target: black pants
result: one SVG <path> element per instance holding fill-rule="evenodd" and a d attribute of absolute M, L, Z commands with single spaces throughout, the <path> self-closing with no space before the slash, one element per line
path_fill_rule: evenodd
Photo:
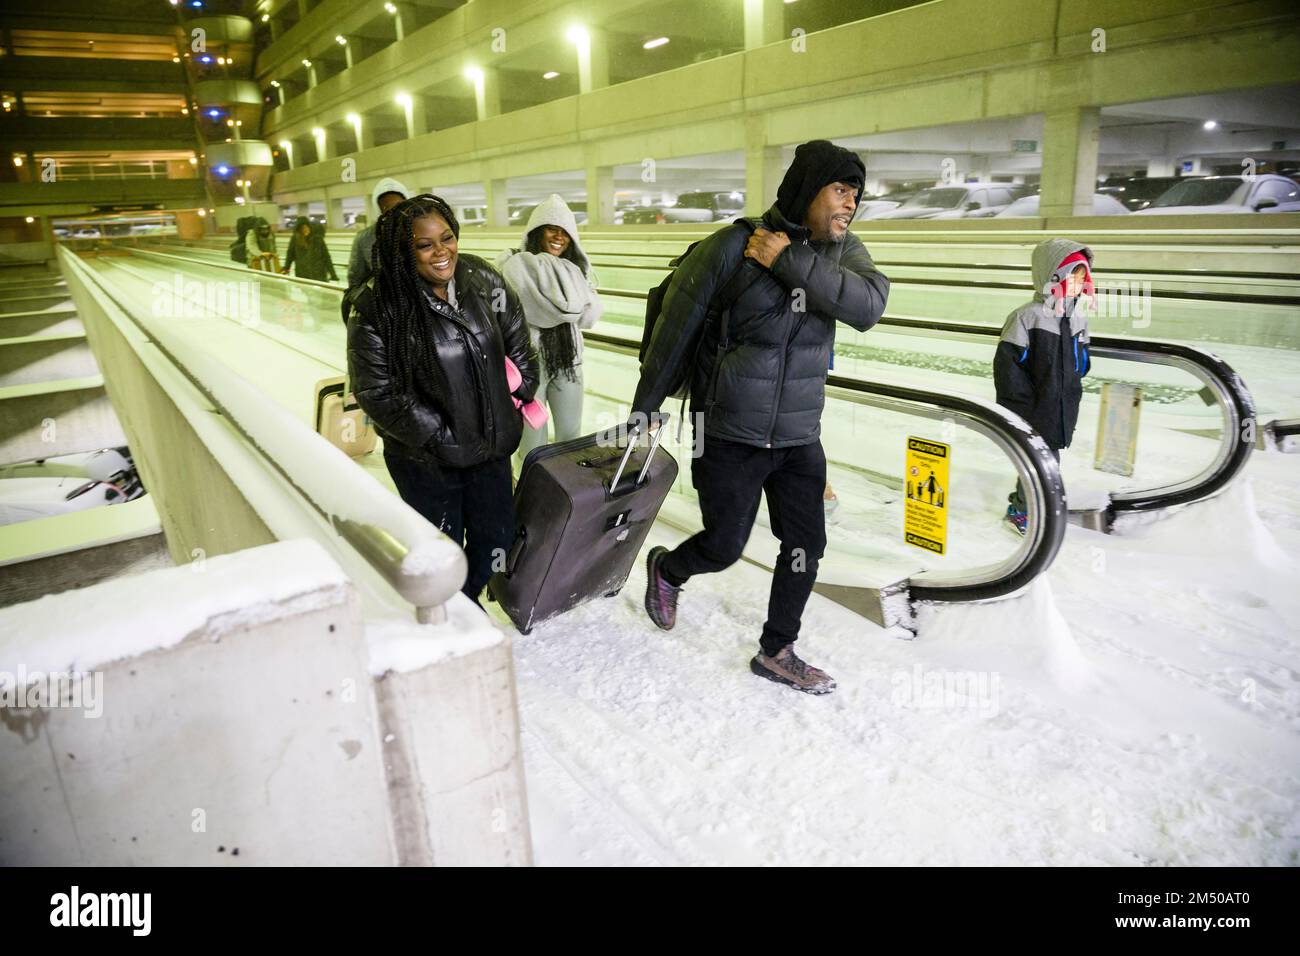
<path fill-rule="evenodd" d="M 1016 511 L 1023 513 L 1027 512 L 1027 504 L 1024 496 L 1023 487 L 1020 479 L 1018 478 L 1016 483 L 1015 490 L 1008 497 L 1009 502 Z M 1052 448 L 1051 450 L 1059 464 L 1062 449 Z"/>
<path fill-rule="evenodd" d="M 826 460 L 820 442 L 783 449 L 769 449 L 705 438 L 702 455 L 692 461 L 692 481 L 697 490 L 704 529 L 664 557 L 662 569 L 672 584 L 684 583 L 692 575 L 720 571 L 735 563 L 741 556 L 756 517 L 761 496 L 766 492 L 771 529 L 781 544 L 772 582 L 767 619 L 759 642 L 769 656 L 797 639 L 803 611 L 815 582 L 819 559 L 823 556 L 826 542 L 823 496 L 826 480 Z"/>
<path fill-rule="evenodd" d="M 462 592 L 476 602 L 493 571 L 494 558 L 503 557 L 513 543 L 514 524 L 510 458 L 504 457 L 466 468 L 447 468 L 415 462 L 402 456 L 385 454 L 385 463 L 402 499 L 465 550 L 468 562 L 468 573 Z"/>

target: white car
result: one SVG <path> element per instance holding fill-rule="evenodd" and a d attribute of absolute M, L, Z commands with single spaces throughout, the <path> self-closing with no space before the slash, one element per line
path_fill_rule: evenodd
<path fill-rule="evenodd" d="M 1133 215 L 1175 215 L 1268 212 L 1300 212 L 1300 184 L 1284 176 L 1265 174 L 1249 178 L 1242 176 L 1217 176 L 1185 181 L 1173 186 L 1152 202 L 1150 206 L 1136 211 Z"/>
<path fill-rule="evenodd" d="M 995 216 L 999 217 L 1035 217 L 1039 215 L 1040 195 L 1036 194 L 1019 198 Z M 1128 214 L 1129 210 L 1124 204 L 1110 195 L 1094 192 L 1091 216 Z"/>
<path fill-rule="evenodd" d="M 894 209 L 868 215 L 871 220 L 939 219 L 978 218 L 995 215 L 1025 193 L 1029 187 L 1020 184 L 1002 183 L 965 183 L 922 189 Z"/>

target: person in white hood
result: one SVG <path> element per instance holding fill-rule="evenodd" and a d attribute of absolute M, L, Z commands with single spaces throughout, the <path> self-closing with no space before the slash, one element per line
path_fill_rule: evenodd
<path fill-rule="evenodd" d="M 348 289 L 362 284 L 370 275 L 370 260 L 375 234 L 375 223 L 379 216 L 408 197 L 411 192 L 399 181 L 392 178 L 382 178 L 372 190 L 371 201 L 369 209 L 372 219 L 368 226 L 355 236 L 350 255 L 347 277 Z"/>
<path fill-rule="evenodd" d="M 535 398 L 548 406 L 554 426 L 554 442 L 576 438 L 582 430 L 583 389 L 582 362 L 583 346 L 581 330 L 593 327 L 602 312 L 590 263 L 580 244 L 573 212 L 559 195 L 553 194 L 532 210 L 525 229 L 521 248 L 504 251 L 495 262 L 520 299 L 534 345 L 541 358 L 541 379 Z M 521 459 L 532 449 L 548 442 L 547 426 L 537 429 L 525 426 L 518 452 Z"/>

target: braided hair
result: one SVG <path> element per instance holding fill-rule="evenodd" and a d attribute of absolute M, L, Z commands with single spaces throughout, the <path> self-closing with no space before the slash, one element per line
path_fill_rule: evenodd
<path fill-rule="evenodd" d="M 428 383 L 439 382 L 436 353 L 431 344 L 423 347 L 416 344 L 425 342 L 424 302 L 425 284 L 417 272 L 413 233 L 415 220 L 435 215 L 444 219 L 454 235 L 459 237 L 459 224 L 453 211 L 443 199 L 430 194 L 422 194 L 404 200 L 379 217 L 375 229 L 375 239 L 371 253 L 371 269 L 375 278 L 373 286 L 377 302 L 377 329 L 387 345 L 389 372 L 396 387 L 404 391 L 410 389 L 413 378 L 418 374 Z"/>

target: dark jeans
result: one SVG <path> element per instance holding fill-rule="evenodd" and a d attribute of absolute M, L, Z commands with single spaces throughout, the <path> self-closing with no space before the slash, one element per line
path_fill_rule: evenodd
<path fill-rule="evenodd" d="M 662 569 L 671 583 L 683 583 L 693 575 L 721 571 L 738 561 L 750 534 L 762 494 L 766 493 L 772 531 L 781 543 L 772 582 L 767 620 L 759 643 L 769 656 L 797 639 L 804 608 L 815 583 L 818 564 L 826 545 L 823 496 L 826 480 L 826 461 L 820 441 L 790 448 L 768 449 L 705 437 L 702 455 L 692 461 L 692 477 L 698 496 L 704 528 L 663 558 Z"/>
<path fill-rule="evenodd" d="M 475 602 L 493 572 L 494 558 L 509 551 L 514 539 L 514 521 L 510 458 L 504 457 L 466 468 L 453 468 L 422 464 L 398 455 L 385 455 L 385 463 L 402 499 L 465 550 L 468 562 L 468 575 L 462 591 Z"/>
<path fill-rule="evenodd" d="M 1008 497 L 1009 502 L 1015 510 L 1022 513 L 1027 512 L 1027 504 L 1024 495 L 1022 483 L 1018 477 L 1016 484 L 1015 489 Z M 1053 448 L 1051 450 L 1059 464 L 1061 453 L 1061 449 Z"/>

